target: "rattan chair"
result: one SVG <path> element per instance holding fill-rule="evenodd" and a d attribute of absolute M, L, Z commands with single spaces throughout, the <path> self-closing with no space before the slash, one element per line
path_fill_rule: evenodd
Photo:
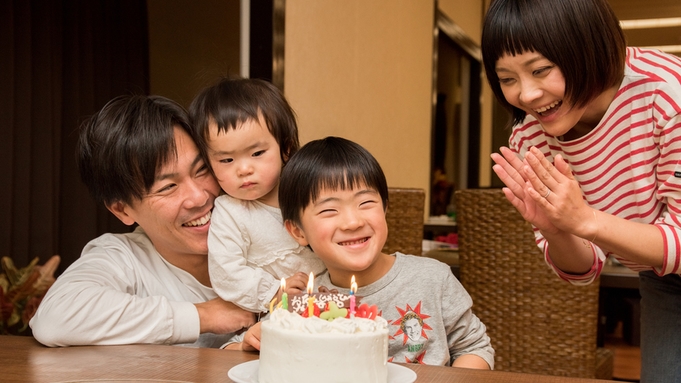
<path fill-rule="evenodd" d="M 388 237 L 383 249 L 384 253 L 392 254 L 397 251 L 402 253 L 420 256 L 422 253 L 425 200 L 425 193 L 423 189 L 413 188 L 391 188 L 389 190 L 389 202 L 386 217 L 388 228 Z"/>
<path fill-rule="evenodd" d="M 597 348 L 597 329 L 599 286 L 598 281 L 586 286 L 575 286 L 561 280 L 551 271 L 545 262 L 541 250 L 537 247 L 531 227 L 507 200 L 500 189 L 470 189 L 455 192 L 459 240 L 460 262 L 460 280 L 473 299 L 473 311 L 486 326 L 496 352 L 495 369 L 516 372 L 588 378 L 612 379 L 613 353 L 609 350 Z"/>

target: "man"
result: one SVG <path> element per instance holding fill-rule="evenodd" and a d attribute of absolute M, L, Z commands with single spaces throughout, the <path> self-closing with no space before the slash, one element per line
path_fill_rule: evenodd
<path fill-rule="evenodd" d="M 173 101 L 157 96 L 122 96 L 111 101 L 82 126 L 77 149 L 77 160 L 82 179 L 97 202 L 102 203 L 126 225 L 138 224 L 134 232 L 125 234 L 104 234 L 86 245 L 79 260 L 73 263 L 57 280 L 48 292 L 30 323 L 35 339 L 48 346 L 91 345 L 144 343 L 169 344 L 189 344 L 199 347 L 221 347 L 237 331 L 255 324 L 254 316 L 217 297 L 210 286 L 207 256 L 207 236 L 213 204 L 220 188 L 204 163 L 193 140 L 186 111 Z"/>

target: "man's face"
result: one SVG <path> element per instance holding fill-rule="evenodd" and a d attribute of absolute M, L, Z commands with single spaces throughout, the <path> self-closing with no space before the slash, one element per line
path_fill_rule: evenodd
<path fill-rule="evenodd" d="M 409 339 L 413 341 L 417 341 L 421 336 L 422 326 L 416 318 L 412 318 L 405 321 L 404 327 L 404 331 L 407 335 Z"/>
<path fill-rule="evenodd" d="M 148 194 L 141 200 L 136 200 L 130 205 L 124 205 L 125 213 L 131 220 L 138 223 L 145 231 L 158 251 L 165 259 L 174 264 L 188 255 L 207 256 L 207 237 L 214 200 L 219 192 L 219 187 L 203 161 L 196 146 L 188 134 L 176 126 L 174 130 L 177 158 L 169 160 L 157 173 L 155 181 Z"/>

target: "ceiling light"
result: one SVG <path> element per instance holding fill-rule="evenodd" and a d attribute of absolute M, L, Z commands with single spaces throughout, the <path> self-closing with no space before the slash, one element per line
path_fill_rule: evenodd
<path fill-rule="evenodd" d="M 681 45 L 666 45 L 662 46 L 647 46 L 643 48 L 657 49 L 664 52 L 671 53 L 681 53 Z"/>
<path fill-rule="evenodd" d="M 621 20 L 620 23 L 622 29 L 638 29 L 655 28 L 674 27 L 681 26 L 681 17 L 674 17 L 672 18 L 646 19 L 626 20 Z"/>

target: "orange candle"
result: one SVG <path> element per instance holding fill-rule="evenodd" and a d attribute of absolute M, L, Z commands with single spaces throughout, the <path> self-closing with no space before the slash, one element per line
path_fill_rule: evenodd
<path fill-rule="evenodd" d="M 307 301 L 308 317 L 310 317 L 314 316 L 314 307 L 315 299 L 312 295 L 313 289 L 313 283 L 314 277 L 312 271 L 309 276 L 307 287 L 308 298 Z"/>

